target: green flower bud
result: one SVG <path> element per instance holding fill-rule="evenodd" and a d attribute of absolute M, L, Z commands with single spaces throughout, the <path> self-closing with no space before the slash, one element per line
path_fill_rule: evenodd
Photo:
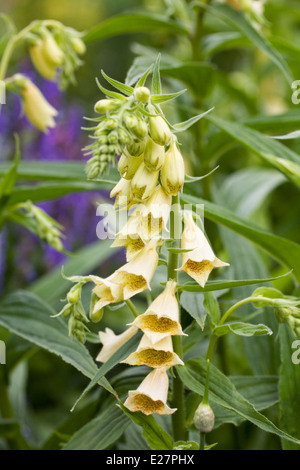
<path fill-rule="evenodd" d="M 67 295 L 68 302 L 71 304 L 75 304 L 76 303 L 80 300 L 82 287 L 80 284 L 77 284 L 71 289 Z"/>
<path fill-rule="evenodd" d="M 117 133 L 113 132 L 108 135 L 108 142 L 111 144 L 117 144 L 119 140 Z"/>
<path fill-rule="evenodd" d="M 96 323 L 100 322 L 103 316 L 103 309 L 101 309 L 95 312 L 94 310 L 95 308 L 96 303 L 99 301 L 99 297 L 94 293 L 93 293 L 91 298 L 90 309 L 90 317 L 92 321 L 92 322 Z"/>
<path fill-rule="evenodd" d="M 128 167 L 128 158 L 123 154 L 122 154 L 118 163 L 118 169 L 119 171 L 121 176 L 125 175 L 127 171 Z"/>
<path fill-rule="evenodd" d="M 185 167 L 183 158 L 180 152 L 177 147 L 175 140 L 171 145 L 165 156 L 165 160 L 161 172 L 161 178 L 162 184 L 166 192 L 171 195 L 176 196 L 181 189 L 183 188 L 185 176 Z"/>
<path fill-rule="evenodd" d="M 137 89 L 136 87 L 134 94 L 137 101 L 144 103 L 148 102 L 148 101 L 150 97 L 150 90 L 146 87 L 138 87 Z"/>
<path fill-rule="evenodd" d="M 194 423 L 196 428 L 200 431 L 206 433 L 208 433 L 212 431 L 214 427 L 215 419 L 214 413 L 209 404 L 206 404 L 202 402 L 197 409 L 194 416 Z"/>
<path fill-rule="evenodd" d="M 98 144 L 101 145 L 106 145 L 108 143 L 108 139 L 107 136 L 103 135 L 101 135 L 98 139 Z"/>
<path fill-rule="evenodd" d="M 86 52 L 86 48 L 85 44 L 81 38 L 77 37 L 73 37 L 71 40 L 71 41 L 74 51 L 80 55 L 84 54 Z"/>
<path fill-rule="evenodd" d="M 118 132 L 119 139 L 122 145 L 128 145 L 126 144 L 130 143 L 130 139 L 129 135 L 124 131 L 125 130 L 119 129 Z"/>
<path fill-rule="evenodd" d="M 169 127 L 165 120 L 160 116 L 156 116 L 158 117 L 151 117 L 149 120 L 149 125 L 151 138 L 159 145 L 164 146 L 168 145 L 171 139 L 172 135 Z"/>
<path fill-rule="evenodd" d="M 111 119 L 109 119 L 106 123 L 106 128 L 109 130 L 115 130 L 117 126 L 117 124 L 115 120 Z"/>
<path fill-rule="evenodd" d="M 106 99 L 102 99 L 95 104 L 95 112 L 99 113 L 100 114 L 104 114 L 114 109 L 115 108 L 115 104 L 112 100 Z"/>

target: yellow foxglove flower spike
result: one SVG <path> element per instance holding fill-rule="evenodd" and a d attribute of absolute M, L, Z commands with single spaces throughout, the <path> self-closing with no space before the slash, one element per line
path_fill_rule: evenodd
<path fill-rule="evenodd" d="M 132 180 L 135 175 L 142 164 L 143 162 L 143 154 L 141 154 L 141 155 L 137 157 L 129 155 L 127 158 L 127 170 L 125 175 L 124 176 L 125 179 L 128 180 Z"/>
<path fill-rule="evenodd" d="M 185 166 L 183 158 L 179 150 L 175 141 L 173 141 L 170 146 L 170 147 L 165 156 L 165 161 L 161 171 L 161 178 L 162 184 L 166 192 L 172 196 L 176 196 L 183 187 L 185 178 Z"/>
<path fill-rule="evenodd" d="M 158 258 L 157 247 L 160 240 L 151 240 L 131 261 L 116 271 L 109 279 L 114 283 L 122 286 L 123 290 L 123 298 L 126 300 L 147 289 L 151 289 L 150 284 L 158 264 Z"/>
<path fill-rule="evenodd" d="M 155 344 L 160 341 L 169 336 L 176 335 L 184 335 L 182 328 L 179 322 L 179 309 L 178 302 L 175 295 L 177 284 L 175 281 L 169 281 L 164 291 L 154 300 L 145 313 L 137 317 L 132 324 L 133 325 L 139 328 L 146 334 L 153 344 Z"/>
<path fill-rule="evenodd" d="M 99 298 L 99 301 L 95 303 L 93 313 L 96 313 L 104 307 L 110 304 L 119 302 L 123 300 L 123 290 L 121 285 L 112 282 L 112 276 L 106 279 L 101 278 L 96 276 L 90 276 L 90 278 L 97 286 L 93 289 L 93 293 Z"/>
<path fill-rule="evenodd" d="M 58 114 L 57 110 L 53 107 L 50 104 L 45 98 L 35 84 L 25 77 L 16 75 L 14 79 L 15 83 L 21 87 L 21 95 L 23 99 L 23 106 L 24 112 L 31 123 L 38 129 L 44 132 L 47 132 L 48 128 L 54 128 L 56 124 L 54 119 Z"/>
<path fill-rule="evenodd" d="M 136 391 L 129 391 L 128 398 L 123 405 L 133 412 L 140 411 L 146 415 L 150 415 L 156 413 L 160 415 L 169 415 L 175 412 L 177 409 L 172 409 L 166 404 L 167 400 L 169 381 L 166 368 L 158 368 L 160 369 L 155 369 L 149 374 L 146 377 Z"/>
<path fill-rule="evenodd" d="M 145 333 L 137 349 L 137 351 L 129 355 L 127 359 L 122 362 L 127 364 L 139 366 L 140 365 L 144 365 L 148 366 L 152 368 L 169 367 L 177 365 L 184 365 L 183 361 L 179 357 L 173 350 L 172 340 L 171 336 L 167 337 L 153 345 L 151 341 Z"/>
<path fill-rule="evenodd" d="M 119 335 L 116 335 L 110 328 L 106 328 L 105 332 L 99 332 L 100 340 L 103 346 L 95 361 L 104 363 L 111 357 L 112 357 L 115 352 L 137 333 L 138 329 L 134 327 L 129 327 L 126 331 Z"/>
<path fill-rule="evenodd" d="M 185 228 L 182 235 L 181 247 L 185 250 L 192 250 L 182 254 L 182 266 L 177 271 L 184 271 L 197 282 L 202 287 L 204 287 L 212 270 L 219 267 L 229 266 L 229 264 L 223 262 L 216 257 L 203 232 L 194 221 L 191 213 L 184 212 L 184 218 Z"/>
<path fill-rule="evenodd" d="M 134 176 L 131 182 L 131 189 L 135 199 L 139 201 L 145 200 L 151 196 L 157 184 L 159 175 L 159 171 L 150 172 L 146 167 L 143 162 L 139 167 Z"/>

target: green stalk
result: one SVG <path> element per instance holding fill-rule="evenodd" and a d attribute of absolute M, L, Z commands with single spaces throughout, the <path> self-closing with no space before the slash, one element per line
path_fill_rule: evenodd
<path fill-rule="evenodd" d="M 173 392 L 172 407 L 178 409 L 172 416 L 172 421 L 173 437 L 175 441 L 186 440 L 187 438 L 185 415 L 184 390 L 184 385 L 175 371 L 175 375 L 173 378 Z M 180 210 L 179 195 L 173 197 L 173 209 L 170 220 L 170 238 L 175 240 L 173 245 L 178 248 L 179 242 L 176 238 L 176 233 L 178 229 L 174 224 L 180 220 Z M 170 252 L 168 260 L 168 280 L 178 281 L 178 271 L 177 273 L 179 254 Z M 174 351 L 181 359 L 183 356 L 182 340 L 181 336 L 173 336 L 173 345 Z"/>

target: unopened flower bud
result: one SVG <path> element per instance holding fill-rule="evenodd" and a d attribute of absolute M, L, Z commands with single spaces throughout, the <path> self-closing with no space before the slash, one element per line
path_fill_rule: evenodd
<path fill-rule="evenodd" d="M 137 88 L 136 88 L 134 93 L 137 100 L 138 101 L 142 103 L 147 103 L 150 97 L 150 90 L 146 87 L 139 87 Z"/>
<path fill-rule="evenodd" d="M 45 59 L 51 64 L 56 67 L 60 67 L 63 64 L 64 60 L 64 54 L 60 47 L 58 45 L 52 34 L 47 34 L 45 38 L 43 40 L 43 52 L 45 56 Z"/>
<path fill-rule="evenodd" d="M 171 195 L 176 196 L 183 187 L 185 176 L 185 167 L 183 157 L 178 149 L 175 140 L 171 145 L 165 156 L 165 160 L 162 169 L 161 176 L 162 184 L 166 192 Z"/>
<path fill-rule="evenodd" d="M 126 174 L 128 167 L 128 158 L 123 154 L 122 154 L 118 163 L 118 169 L 119 171 L 121 176 L 124 176 Z"/>
<path fill-rule="evenodd" d="M 202 402 L 197 409 L 194 416 L 194 422 L 195 426 L 199 431 L 204 433 L 208 433 L 212 431 L 214 427 L 215 419 L 214 413 L 209 404 L 206 404 Z"/>
<path fill-rule="evenodd" d="M 151 138 L 159 145 L 163 146 L 168 145 L 171 139 L 171 132 L 169 127 L 165 120 L 160 116 L 155 116 L 157 117 L 151 117 L 149 120 L 149 125 Z"/>
<path fill-rule="evenodd" d="M 115 108 L 115 104 L 114 101 L 107 99 L 102 99 L 97 102 L 94 109 L 96 110 L 94 111 L 100 114 L 104 114 L 114 109 Z"/>
<path fill-rule="evenodd" d="M 161 169 L 163 165 L 165 158 L 165 150 L 163 146 L 156 144 L 150 137 L 147 141 L 144 153 L 144 161 L 147 168 L 151 171 L 157 171 Z"/>
<path fill-rule="evenodd" d="M 81 296 L 81 290 L 82 286 L 77 284 L 71 289 L 67 295 L 68 302 L 71 304 L 75 304 L 76 303 L 80 300 Z"/>
<path fill-rule="evenodd" d="M 97 310 L 97 308 L 95 311 L 95 307 L 98 301 L 99 301 L 99 297 L 94 293 L 92 293 L 91 301 L 90 306 L 90 317 L 93 323 L 97 323 L 100 322 L 103 316 L 103 310 L 102 308 Z"/>
<path fill-rule="evenodd" d="M 35 44 L 31 46 L 29 50 L 31 59 L 36 69 L 40 74 L 42 76 L 50 81 L 54 81 L 56 74 L 56 66 L 51 63 L 46 59 L 44 49 L 44 42 L 40 38 Z"/>
<path fill-rule="evenodd" d="M 127 171 L 125 176 L 123 177 L 127 180 L 131 180 L 134 177 L 142 163 L 143 163 L 143 155 L 142 155 L 138 157 L 132 156 L 128 156 L 127 161 Z"/>
<path fill-rule="evenodd" d="M 86 48 L 85 44 L 81 38 L 77 37 L 73 37 L 71 40 L 72 45 L 75 51 L 76 52 L 80 55 L 84 54 L 86 52 Z"/>

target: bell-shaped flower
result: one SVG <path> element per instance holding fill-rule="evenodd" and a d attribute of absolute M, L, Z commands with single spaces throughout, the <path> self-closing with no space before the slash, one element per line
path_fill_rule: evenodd
<path fill-rule="evenodd" d="M 105 332 L 99 332 L 100 340 L 103 346 L 99 354 L 96 359 L 96 361 L 104 363 L 122 346 L 137 333 L 138 329 L 134 327 L 129 327 L 126 331 L 119 335 L 117 335 L 110 329 L 106 327 Z"/>
<path fill-rule="evenodd" d="M 170 147 L 165 156 L 165 161 L 161 171 L 161 178 L 162 184 L 166 192 L 172 196 L 176 196 L 183 187 L 185 178 L 185 166 L 183 158 L 179 150 L 175 141 L 172 141 Z"/>
<path fill-rule="evenodd" d="M 144 314 L 140 315 L 134 320 L 133 325 L 141 329 L 146 334 L 153 344 L 155 344 L 160 341 L 169 336 L 176 335 L 184 335 L 179 320 L 179 308 L 175 293 L 177 285 L 175 281 L 169 281 L 165 289 L 151 304 Z"/>
<path fill-rule="evenodd" d="M 23 99 L 23 106 L 24 112 L 30 122 L 38 129 L 44 132 L 47 132 L 48 128 L 54 128 L 56 124 L 54 119 L 58 114 L 57 110 L 53 107 L 50 104 L 44 97 L 43 95 L 33 82 L 28 79 L 22 76 L 16 76 L 15 83 L 20 85 L 21 91 L 21 95 Z"/>
<path fill-rule="evenodd" d="M 170 215 L 172 201 L 172 197 L 164 191 L 164 190 L 161 186 L 157 186 L 154 191 L 151 197 L 146 201 L 142 204 L 138 206 L 135 212 L 140 214 L 141 222 L 141 232 L 145 238 L 151 238 L 167 228 L 168 223 Z"/>
<path fill-rule="evenodd" d="M 153 239 L 129 262 L 115 272 L 110 278 L 113 283 L 122 286 L 124 300 L 128 300 L 130 298 L 147 289 L 150 289 L 150 283 L 156 270 L 158 263 L 158 258 L 157 247 L 160 240 Z"/>
<path fill-rule="evenodd" d="M 149 374 L 146 377 L 136 391 L 129 391 L 127 399 L 123 405 L 133 412 L 140 411 L 146 415 L 150 415 L 156 413 L 160 415 L 169 415 L 175 412 L 177 409 L 171 409 L 167 404 L 167 399 L 169 384 L 168 376 L 165 368 L 158 368 L 160 369 L 155 369 Z"/>
<path fill-rule="evenodd" d="M 52 34 L 48 33 L 47 33 L 45 37 L 44 39 L 43 37 L 43 53 L 45 57 L 49 64 L 51 64 L 55 67 L 59 67 L 63 64 L 65 55 L 64 54 L 61 48 L 60 48 Z"/>
<path fill-rule="evenodd" d="M 191 213 L 185 211 L 184 217 L 185 228 L 182 235 L 181 248 L 188 251 L 182 253 L 182 265 L 179 271 L 184 271 L 198 283 L 202 287 L 204 287 L 208 279 L 210 274 L 214 268 L 229 266 L 229 264 L 222 261 L 216 257 L 210 245 L 203 232 L 194 221 Z"/>
<path fill-rule="evenodd" d="M 132 156 L 130 154 L 127 158 L 127 168 L 126 173 L 123 177 L 127 180 L 132 180 L 135 175 L 143 162 L 143 155 L 137 156 Z M 126 159 L 126 154 L 125 157 Z"/>
<path fill-rule="evenodd" d="M 127 359 L 122 362 L 131 365 L 144 365 L 148 366 L 152 368 L 169 367 L 177 365 L 184 365 L 183 361 L 179 357 L 173 350 L 172 338 L 169 336 L 153 345 L 151 341 L 146 334 L 144 335 L 137 349 L 137 351 L 129 355 Z"/>
<path fill-rule="evenodd" d="M 119 247 L 126 246 L 126 258 L 128 262 L 138 253 L 145 247 L 147 240 L 142 239 L 141 228 L 141 218 L 133 214 L 129 219 L 125 226 L 121 230 L 117 235 L 111 247 Z"/>
<path fill-rule="evenodd" d="M 95 276 L 90 276 L 91 281 L 95 283 L 96 287 L 93 289 L 93 293 L 99 298 L 99 301 L 95 303 L 93 311 L 95 313 L 99 311 L 104 307 L 110 304 L 119 302 L 123 300 L 123 290 L 122 285 L 112 282 L 113 276 L 108 277 L 110 278 L 105 279 Z"/>
<path fill-rule="evenodd" d="M 154 171 L 152 172 L 147 169 L 144 162 L 139 166 L 131 182 L 131 189 L 135 199 L 138 201 L 142 201 L 145 200 L 151 196 L 157 184 L 159 175 L 159 171 Z"/>
<path fill-rule="evenodd" d="M 122 206 L 127 207 L 131 204 L 133 197 L 131 189 L 131 182 L 123 178 L 121 178 L 121 179 L 113 189 L 110 194 L 111 198 L 115 197 L 115 208 L 124 207 Z"/>
<path fill-rule="evenodd" d="M 144 161 L 146 166 L 149 171 L 157 171 L 161 169 L 163 165 L 165 158 L 165 150 L 164 146 L 159 145 L 154 142 L 151 138 L 148 138 L 145 149 L 144 154 Z"/>
<path fill-rule="evenodd" d="M 56 76 L 57 70 L 56 66 L 53 63 L 49 62 L 45 54 L 44 44 L 44 40 L 40 39 L 35 43 L 31 46 L 29 50 L 31 59 L 34 66 L 41 76 L 51 81 L 54 81 Z"/>

